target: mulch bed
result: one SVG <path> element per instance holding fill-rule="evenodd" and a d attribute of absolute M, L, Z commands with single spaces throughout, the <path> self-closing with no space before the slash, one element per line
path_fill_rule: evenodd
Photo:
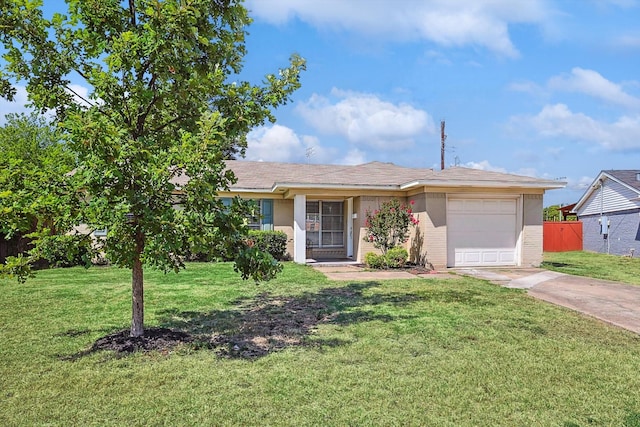
<path fill-rule="evenodd" d="M 144 335 L 140 337 L 132 337 L 129 330 L 124 330 L 108 335 L 97 340 L 91 348 L 91 351 L 110 350 L 119 353 L 130 353 L 138 351 L 168 351 L 179 345 L 193 342 L 194 340 L 190 334 L 165 328 L 150 328 L 145 330 Z"/>
<path fill-rule="evenodd" d="M 431 268 L 419 265 L 408 264 L 403 267 L 394 268 L 390 268 L 385 270 L 379 270 L 382 271 L 402 271 L 410 273 L 415 275 L 424 274 L 429 274 L 433 272 Z M 367 268 L 366 264 L 355 264 L 356 267 L 363 268 Z"/>

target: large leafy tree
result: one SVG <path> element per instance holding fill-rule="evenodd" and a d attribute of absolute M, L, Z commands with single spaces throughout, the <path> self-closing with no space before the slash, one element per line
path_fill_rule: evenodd
<path fill-rule="evenodd" d="M 17 257 L 10 256 L 2 260 L 6 263 L 0 266 L 0 275 L 16 276 L 22 281 L 30 275 L 30 261 L 42 258 L 50 261 L 54 253 L 62 257 L 57 261 L 68 260 L 91 262 L 91 244 L 88 236 L 78 235 L 58 236 L 56 232 L 69 230 L 74 222 L 73 218 L 80 203 L 68 186 L 68 174 L 75 166 L 75 156 L 60 139 L 59 132 L 43 116 L 33 113 L 29 115 L 19 114 L 10 114 L 5 117 L 6 123 L 0 130 L 0 238 L 5 239 L 10 248 L 9 253 L 17 253 Z M 32 238 L 40 239 L 42 245 L 29 251 Z M 23 256 L 30 252 L 32 256 Z M 70 243 L 63 246 L 64 241 Z"/>
<path fill-rule="evenodd" d="M 0 195 L 0 234 L 5 238 L 10 238 L 16 235 L 46 229 L 52 232 L 63 225 L 55 222 L 63 217 L 62 210 L 69 209 L 75 200 L 69 197 L 69 192 L 66 186 L 66 175 L 74 168 L 75 160 L 73 154 L 60 139 L 58 131 L 45 118 L 39 115 L 10 114 L 5 117 L 6 123 L 0 129 Z M 65 203 L 60 203 L 61 199 L 65 199 Z"/>
<path fill-rule="evenodd" d="M 244 152 L 248 130 L 273 118 L 272 109 L 287 102 L 299 85 L 299 76 L 305 62 L 295 54 L 287 67 L 267 76 L 258 86 L 238 79 L 246 51 L 244 41 L 250 19 L 240 0 L 67 0 L 68 11 L 45 17 L 40 0 L 0 0 L 0 38 L 6 51 L 0 75 L 1 94 L 10 99 L 15 95 L 14 81 L 25 83 L 31 103 L 41 111 L 53 110 L 69 146 L 77 155 L 77 167 L 73 176 L 81 201 L 81 219 L 92 228 L 108 229 L 105 252 L 113 264 L 132 269 L 132 336 L 144 335 L 143 264 L 170 270 L 182 267 L 182 255 L 190 250 L 233 251 L 240 257 L 236 265 L 245 277 L 270 278 L 278 264 L 242 241 L 247 232 L 242 219 L 248 207 L 238 199 L 227 209 L 215 195 L 233 183 L 234 175 L 225 168 L 224 159 L 231 153 Z M 78 83 L 89 90 L 85 97 L 78 88 Z"/>

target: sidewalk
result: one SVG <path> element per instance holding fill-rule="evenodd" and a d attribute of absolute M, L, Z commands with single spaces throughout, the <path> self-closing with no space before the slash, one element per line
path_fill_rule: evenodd
<path fill-rule="evenodd" d="M 342 281 L 369 281 L 380 280 L 399 279 L 436 278 L 441 279 L 453 276 L 447 272 L 440 273 L 413 274 L 407 271 L 389 270 L 368 270 L 358 265 L 341 265 L 319 264 L 311 266 L 316 270 L 322 273 L 331 280 Z"/>

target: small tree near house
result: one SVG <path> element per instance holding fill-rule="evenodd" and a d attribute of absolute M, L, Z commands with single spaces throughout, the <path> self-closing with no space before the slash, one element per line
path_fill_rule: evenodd
<path fill-rule="evenodd" d="M 384 258 L 391 251 L 407 241 L 409 237 L 410 227 L 417 225 L 419 221 L 413 214 L 412 210 L 413 200 L 408 205 L 402 204 L 395 198 L 382 204 L 378 210 L 371 211 L 367 209 L 365 217 L 365 225 L 366 229 L 364 240 L 373 244 L 374 247 L 381 250 Z"/>
<path fill-rule="evenodd" d="M 32 105 L 41 112 L 54 112 L 56 122 L 67 147 L 75 154 L 76 168 L 67 186 L 82 204 L 63 210 L 61 223 L 85 223 L 92 229 L 108 229 L 104 250 L 111 263 L 132 270 L 132 337 L 144 335 L 143 264 L 167 271 L 183 268 L 182 254 L 206 251 L 238 254 L 236 266 L 244 278 L 269 279 L 279 268 L 274 259 L 248 243 L 244 219 L 251 205 L 238 199 L 228 208 L 216 197 L 217 191 L 228 189 L 236 180 L 223 161 L 237 154 L 243 155 L 247 144 L 246 134 L 254 127 L 275 119 L 271 110 L 288 102 L 292 93 L 300 86 L 299 75 L 306 65 L 302 58 L 294 54 L 287 67 L 266 76 L 259 86 L 238 79 L 246 52 L 245 43 L 246 27 L 251 21 L 240 0 L 163 0 L 136 0 L 116 1 L 94 0 L 66 0 L 67 10 L 45 17 L 41 1 L 11 0 L 0 2 L 0 43 L 5 53 L 0 64 L 0 96 L 12 100 L 17 93 L 16 84 L 24 84 Z M 62 196 L 53 201 L 63 203 Z"/>

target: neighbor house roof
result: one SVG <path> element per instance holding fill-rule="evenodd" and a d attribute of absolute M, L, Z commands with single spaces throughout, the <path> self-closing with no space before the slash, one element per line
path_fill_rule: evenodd
<path fill-rule="evenodd" d="M 425 186 L 448 187 L 454 186 L 551 189 L 564 187 L 565 183 L 553 180 L 547 180 L 517 175 L 458 167 L 454 167 L 438 171 L 432 169 L 403 167 L 392 163 L 374 162 L 357 165 L 331 165 L 263 162 L 231 160 L 225 163 L 234 173 L 238 181 L 230 188 L 235 191 L 267 191 L 272 192 L 298 188 L 370 189 L 391 190 L 406 190 L 416 187 Z"/>
<path fill-rule="evenodd" d="M 640 170 L 607 170 L 603 171 L 621 183 L 636 190 L 640 193 L 640 179 L 638 179 L 640 176 Z"/>
<path fill-rule="evenodd" d="M 637 200 L 640 196 L 640 170 L 602 170 L 593 182 L 587 189 L 574 208 L 574 212 L 577 212 L 582 206 L 590 198 L 594 191 L 600 188 L 600 181 L 604 179 L 610 179 L 631 190 L 632 194 L 638 195 L 629 200 Z"/>

